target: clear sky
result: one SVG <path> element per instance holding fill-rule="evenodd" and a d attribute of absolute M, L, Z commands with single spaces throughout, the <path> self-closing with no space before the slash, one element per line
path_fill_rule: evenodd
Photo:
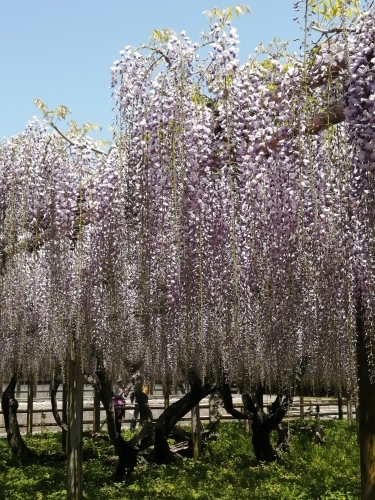
<path fill-rule="evenodd" d="M 199 41 L 199 33 L 207 29 L 207 22 L 202 12 L 216 7 L 221 8 L 246 2 L 225 0 L 21 0 L 0 0 L 0 140 L 5 136 L 9 137 L 23 130 L 28 120 L 41 113 L 32 105 L 35 98 L 41 98 L 51 109 L 63 103 L 74 113 L 70 117 L 81 124 L 87 121 L 98 123 L 103 127 L 102 138 L 109 138 L 111 134 L 108 130 L 113 118 L 110 96 L 110 68 L 114 60 L 119 57 L 119 51 L 127 45 L 135 46 L 147 42 L 153 30 L 168 27 L 177 32 L 184 30 L 193 41 Z M 300 26 L 292 19 L 297 16 L 293 8 L 294 0 L 248 0 L 247 4 L 252 14 L 233 21 L 240 36 L 240 58 L 243 63 L 261 41 L 267 45 L 274 37 L 291 41 L 301 36 Z M 299 51 L 299 43 L 292 43 L 290 51 Z"/>

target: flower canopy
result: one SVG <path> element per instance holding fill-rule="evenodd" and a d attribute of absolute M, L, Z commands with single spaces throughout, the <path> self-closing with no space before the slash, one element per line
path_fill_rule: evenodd
<path fill-rule="evenodd" d="M 147 375 L 178 377 L 191 367 L 202 376 L 214 379 L 225 370 L 233 380 L 240 379 L 249 384 L 286 385 L 304 357 L 308 359 L 305 384 L 335 387 L 350 384 L 355 380 L 355 307 L 360 294 L 366 307 L 366 332 L 372 344 L 374 327 L 374 202 L 373 191 L 374 135 L 374 14 L 365 12 L 357 23 L 355 32 L 329 41 L 303 60 L 270 58 L 262 62 L 252 59 L 242 66 L 238 59 L 239 36 L 229 20 L 213 22 L 203 46 L 192 42 L 185 33 L 157 32 L 150 46 L 137 49 L 126 47 L 111 70 L 117 129 L 115 144 L 106 155 L 98 155 L 86 138 L 71 143 L 46 129 L 46 123 L 34 119 L 22 133 L 0 145 L 0 373 L 7 379 L 14 370 L 46 374 L 57 364 L 64 366 L 74 343 L 86 371 L 91 372 L 99 356 L 114 374 L 126 364 L 140 364 Z"/>

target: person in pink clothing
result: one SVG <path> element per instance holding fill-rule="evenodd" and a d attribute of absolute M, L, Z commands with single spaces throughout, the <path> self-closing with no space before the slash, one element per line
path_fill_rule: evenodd
<path fill-rule="evenodd" d="M 113 394 L 112 399 L 113 405 L 115 409 L 116 427 L 117 432 L 121 434 L 121 421 L 125 416 L 125 409 L 126 399 L 125 399 L 128 395 L 131 387 L 125 387 L 123 378 L 120 375 L 117 379 L 116 384 L 113 389 Z"/>

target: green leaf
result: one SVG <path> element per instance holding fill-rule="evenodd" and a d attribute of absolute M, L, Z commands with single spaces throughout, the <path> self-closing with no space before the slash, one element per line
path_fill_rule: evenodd
<path fill-rule="evenodd" d="M 95 123 L 89 122 L 85 122 L 87 123 L 84 123 L 82 128 L 83 128 L 84 133 L 86 133 L 89 131 L 94 131 L 98 130 L 101 131 L 102 129 L 103 128 L 99 125 Z"/>
<path fill-rule="evenodd" d="M 171 35 L 175 34 L 174 31 L 169 28 L 165 28 L 161 30 L 154 29 L 151 36 L 151 39 L 158 41 L 159 43 L 163 43 L 168 42 L 171 36 Z"/>
<path fill-rule="evenodd" d="M 158 30 L 154 29 L 152 34 L 152 38 L 158 40 L 160 42 L 164 41 L 163 40 L 162 35 L 160 30 Z"/>
<path fill-rule="evenodd" d="M 209 21 L 210 22 L 215 21 L 213 20 L 220 21 L 220 25 L 224 25 L 227 20 L 231 21 L 233 18 L 233 14 L 238 17 L 246 14 L 250 14 L 250 8 L 246 4 L 242 4 L 234 7 L 229 6 L 225 9 L 221 10 L 216 7 L 210 10 L 202 12 L 204 13 Z"/>
<path fill-rule="evenodd" d="M 48 108 L 47 107 L 44 102 L 40 99 L 36 98 L 37 99 L 34 99 L 33 103 L 36 107 L 42 111 L 44 111 Z"/>
<path fill-rule="evenodd" d="M 67 115 L 71 114 L 71 112 L 66 105 L 58 105 L 55 111 L 56 116 L 64 120 L 66 119 Z"/>
<path fill-rule="evenodd" d="M 239 17 L 242 15 L 250 14 L 251 12 L 249 6 L 245 5 L 247 4 L 243 4 L 241 5 L 235 6 L 233 10 L 236 16 Z"/>
<path fill-rule="evenodd" d="M 308 7 L 311 7 L 312 11 L 316 14 L 320 14 L 326 21 L 330 21 L 336 17 L 340 16 L 344 11 L 345 17 L 350 18 L 354 15 L 358 15 L 360 11 L 359 7 L 360 5 L 360 0 L 352 0 L 350 3 L 346 0 L 308 0 Z"/>

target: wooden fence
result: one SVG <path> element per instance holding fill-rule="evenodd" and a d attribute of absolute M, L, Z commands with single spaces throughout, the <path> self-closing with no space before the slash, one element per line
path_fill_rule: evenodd
<path fill-rule="evenodd" d="M 342 399 L 340 407 L 337 398 L 324 398 L 305 397 L 297 399 L 287 413 L 286 418 L 301 418 L 318 415 L 322 418 L 347 418 L 350 424 L 355 416 L 355 407 L 350 400 Z M 33 390 L 32 401 L 32 426 L 28 432 L 43 432 L 47 430 L 57 430 L 58 427 L 53 417 L 50 400 L 50 389 L 48 384 L 38 385 L 38 390 Z M 86 384 L 84 388 L 84 402 L 83 415 L 84 429 L 93 428 L 95 420 L 99 418 L 102 425 L 105 420 L 105 413 L 103 407 L 95 409 L 94 400 L 94 391 L 92 387 Z M 19 402 L 18 417 L 21 432 L 26 432 L 28 413 L 28 393 L 27 386 L 18 386 L 16 396 Z M 149 405 L 156 420 L 165 408 L 165 399 L 161 385 L 154 387 L 153 393 L 149 398 Z M 209 420 L 209 401 L 206 397 L 200 404 L 200 417 L 203 422 Z M 127 427 L 132 420 L 132 413 L 135 407 L 129 404 L 125 408 L 125 417 L 123 422 Z M 243 411 L 241 397 L 234 389 L 233 399 L 235 408 Z M 0 408 L 0 435 L 5 435 L 4 419 Z M 62 389 L 57 392 L 58 411 L 62 411 Z M 234 420 L 222 407 L 221 412 L 221 419 L 225 421 Z M 264 404 L 266 408 L 275 398 L 270 396 L 264 396 Z M 183 395 L 179 392 L 169 396 L 170 402 L 175 401 Z M 181 421 L 190 423 L 191 417 L 189 413 Z"/>

